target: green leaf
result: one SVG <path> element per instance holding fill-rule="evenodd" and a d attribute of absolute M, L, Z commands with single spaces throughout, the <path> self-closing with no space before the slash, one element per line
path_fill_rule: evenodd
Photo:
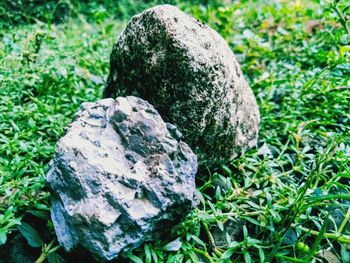
<path fill-rule="evenodd" d="M 170 254 L 167 259 L 166 263 L 172 263 L 183 262 L 184 255 L 179 254 L 175 255 L 174 254 Z"/>
<path fill-rule="evenodd" d="M 221 166 L 221 167 L 225 173 L 229 176 L 233 175 L 232 174 L 232 172 L 228 166 L 224 165 Z"/>
<path fill-rule="evenodd" d="M 25 238 L 30 246 L 33 247 L 41 247 L 43 244 L 43 242 L 40 237 L 36 230 L 33 228 L 28 224 L 24 222 L 22 222 L 22 224 L 16 227 Z"/>
<path fill-rule="evenodd" d="M 249 238 L 248 237 L 248 231 L 246 226 L 244 224 L 243 229 L 244 240 L 245 239 Z"/>
<path fill-rule="evenodd" d="M 252 207 L 257 209 L 258 211 L 260 209 L 259 205 L 258 205 L 255 203 L 250 201 L 246 201 L 246 203 L 250 205 Z"/>
<path fill-rule="evenodd" d="M 197 237 L 193 235 L 191 235 L 191 238 L 198 244 L 204 247 L 206 247 L 206 245 L 202 240 Z"/>
<path fill-rule="evenodd" d="M 6 243 L 7 239 L 6 231 L 4 229 L 0 229 L 0 245 L 2 245 Z"/>
<path fill-rule="evenodd" d="M 143 263 L 142 259 L 130 253 L 126 256 L 129 256 L 127 257 L 133 261 L 133 262 L 138 263 Z"/>
<path fill-rule="evenodd" d="M 250 222 L 258 226 L 261 226 L 261 222 L 260 222 L 257 220 L 253 218 L 249 217 L 243 217 L 241 218 L 245 219 Z"/>
<path fill-rule="evenodd" d="M 230 259 L 230 258 L 236 250 L 240 245 L 241 244 L 236 241 L 232 241 L 229 245 L 229 249 L 224 252 L 220 258 L 220 260 L 224 261 Z"/>
<path fill-rule="evenodd" d="M 219 228 L 223 233 L 224 230 L 224 226 L 222 221 L 218 220 L 216 222 Z"/>
<path fill-rule="evenodd" d="M 172 251 L 176 252 L 177 251 L 181 248 L 182 242 L 181 243 L 180 238 L 177 238 L 177 239 L 169 243 L 163 247 L 163 251 Z"/>
<path fill-rule="evenodd" d="M 205 200 L 205 199 L 200 191 L 199 192 L 197 188 L 196 192 L 197 196 L 199 199 L 202 205 L 205 206 L 206 201 Z"/>
<path fill-rule="evenodd" d="M 265 261 L 265 256 L 264 252 L 262 248 L 258 248 L 259 252 L 260 263 L 264 263 Z"/>
<path fill-rule="evenodd" d="M 151 247 L 151 252 L 154 263 L 158 263 L 159 262 L 158 257 L 158 255 L 156 251 Z"/>
<path fill-rule="evenodd" d="M 145 261 L 147 263 L 151 263 L 152 261 L 152 256 L 150 248 L 148 244 L 145 244 L 144 249 L 146 258 Z"/>
<path fill-rule="evenodd" d="M 234 252 L 234 249 L 230 248 L 231 249 L 226 250 L 222 255 L 220 258 L 220 261 L 224 261 L 230 259 L 230 258 Z"/>
<path fill-rule="evenodd" d="M 29 213 L 41 219 L 47 220 L 49 217 L 49 213 L 45 211 L 35 210 L 28 210 L 27 213 Z"/>
<path fill-rule="evenodd" d="M 61 256 L 56 253 L 53 253 L 49 254 L 47 258 L 49 263 L 65 263 L 65 261 Z"/>
<path fill-rule="evenodd" d="M 191 257 L 192 263 L 199 263 L 200 261 L 198 257 L 194 252 L 190 252 L 189 255 L 190 259 Z"/>
<path fill-rule="evenodd" d="M 245 263 L 251 263 L 252 261 L 251 257 L 248 251 L 245 251 L 244 253 L 244 257 Z"/>
<path fill-rule="evenodd" d="M 350 262 L 350 253 L 346 247 L 347 246 L 342 245 L 341 248 L 341 255 L 343 262 Z"/>

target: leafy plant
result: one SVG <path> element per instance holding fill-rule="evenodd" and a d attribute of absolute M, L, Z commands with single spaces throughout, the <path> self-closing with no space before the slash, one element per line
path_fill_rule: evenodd
<path fill-rule="evenodd" d="M 201 170 L 197 178 L 199 205 L 188 218 L 172 229 L 169 235 L 155 241 L 147 242 L 131 253 L 121 255 L 128 262 L 269 262 L 317 262 L 331 257 L 349 263 L 350 217 L 350 138 L 349 134 L 350 118 L 350 48 L 347 39 L 349 7 L 346 0 L 320 1 L 182 1 L 163 1 L 175 4 L 220 32 L 235 53 L 245 75 L 256 96 L 261 111 L 261 126 L 258 146 L 234 160 Z M 38 262 L 62 262 L 69 257 L 58 249 L 48 216 L 50 195 L 45 185 L 45 171 L 54 151 L 55 143 L 62 135 L 67 124 L 71 122 L 81 102 L 97 100 L 100 96 L 108 70 L 109 53 L 116 36 L 125 25 L 125 19 L 158 1 L 124 1 L 112 2 L 106 1 L 66 2 L 72 14 L 60 25 L 36 16 L 33 24 L 23 24 L 20 18 L 16 27 L 3 30 L 0 49 L 0 245 L 7 246 L 14 235 L 20 233 L 38 252 Z M 25 224 L 28 213 L 44 221 L 50 227 L 44 238 L 38 226 Z M 52 10 L 41 15 L 52 18 Z M 85 262 L 79 256 L 73 262 Z"/>

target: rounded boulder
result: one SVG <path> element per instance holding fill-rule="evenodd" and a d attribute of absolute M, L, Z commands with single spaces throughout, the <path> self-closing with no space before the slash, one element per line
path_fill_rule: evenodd
<path fill-rule="evenodd" d="M 155 106 L 165 121 L 175 124 L 184 136 L 184 140 L 197 154 L 202 162 L 208 160 L 231 159 L 255 145 L 257 141 L 260 117 L 258 107 L 253 93 L 243 75 L 239 65 L 233 53 L 225 41 L 217 32 L 171 5 L 161 5 L 149 9 L 138 15 L 133 17 L 114 45 L 110 59 L 110 73 L 104 92 L 104 97 L 114 97 L 132 95 L 145 99 Z"/>

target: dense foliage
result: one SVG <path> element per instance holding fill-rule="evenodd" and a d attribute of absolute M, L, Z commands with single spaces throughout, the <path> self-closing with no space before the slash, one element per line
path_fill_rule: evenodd
<path fill-rule="evenodd" d="M 350 262 L 350 127 L 350 36 L 348 18 L 350 14 L 347 1 L 268 1 L 175 1 L 182 9 L 215 28 L 228 42 L 237 56 L 244 72 L 257 98 L 262 117 L 259 145 L 236 160 L 202 170 L 198 176 L 198 192 L 201 204 L 190 216 L 162 240 L 146 243 L 132 253 L 123 255 L 125 261 L 140 262 Z M 144 8 L 163 1 L 120 0 L 115 3 L 111 1 L 48 1 L 47 5 L 66 5 L 68 10 L 63 23 L 55 24 L 55 9 L 32 4 L 36 1 L 18 0 L 19 13 L 9 12 L 9 0 L 0 4 L 2 26 L 0 48 L 0 242 L 0 254 L 4 258 L 10 250 L 11 241 L 19 235 L 24 237 L 33 249 L 31 256 L 38 262 L 87 262 L 76 255 L 66 255 L 57 244 L 49 217 L 49 193 L 44 181 L 45 171 L 54 151 L 55 143 L 63 134 L 67 124 L 71 122 L 80 103 L 100 99 L 108 69 L 109 54 L 113 43 L 129 17 Z"/>

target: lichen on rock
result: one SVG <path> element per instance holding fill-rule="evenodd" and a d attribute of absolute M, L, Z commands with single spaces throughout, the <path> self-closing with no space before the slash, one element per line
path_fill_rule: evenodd
<path fill-rule="evenodd" d="M 257 141 L 259 125 L 259 110 L 254 96 L 244 77 L 232 51 L 225 41 L 217 32 L 171 5 L 161 5 L 149 9 L 131 19 L 126 28 L 119 37 L 113 48 L 110 59 L 110 72 L 107 85 L 104 91 L 104 97 L 113 97 L 129 95 L 137 96 L 147 100 L 157 109 L 165 121 L 175 124 L 184 136 L 184 140 L 195 152 L 201 156 L 201 160 L 210 160 L 231 159 L 255 145 Z"/>

